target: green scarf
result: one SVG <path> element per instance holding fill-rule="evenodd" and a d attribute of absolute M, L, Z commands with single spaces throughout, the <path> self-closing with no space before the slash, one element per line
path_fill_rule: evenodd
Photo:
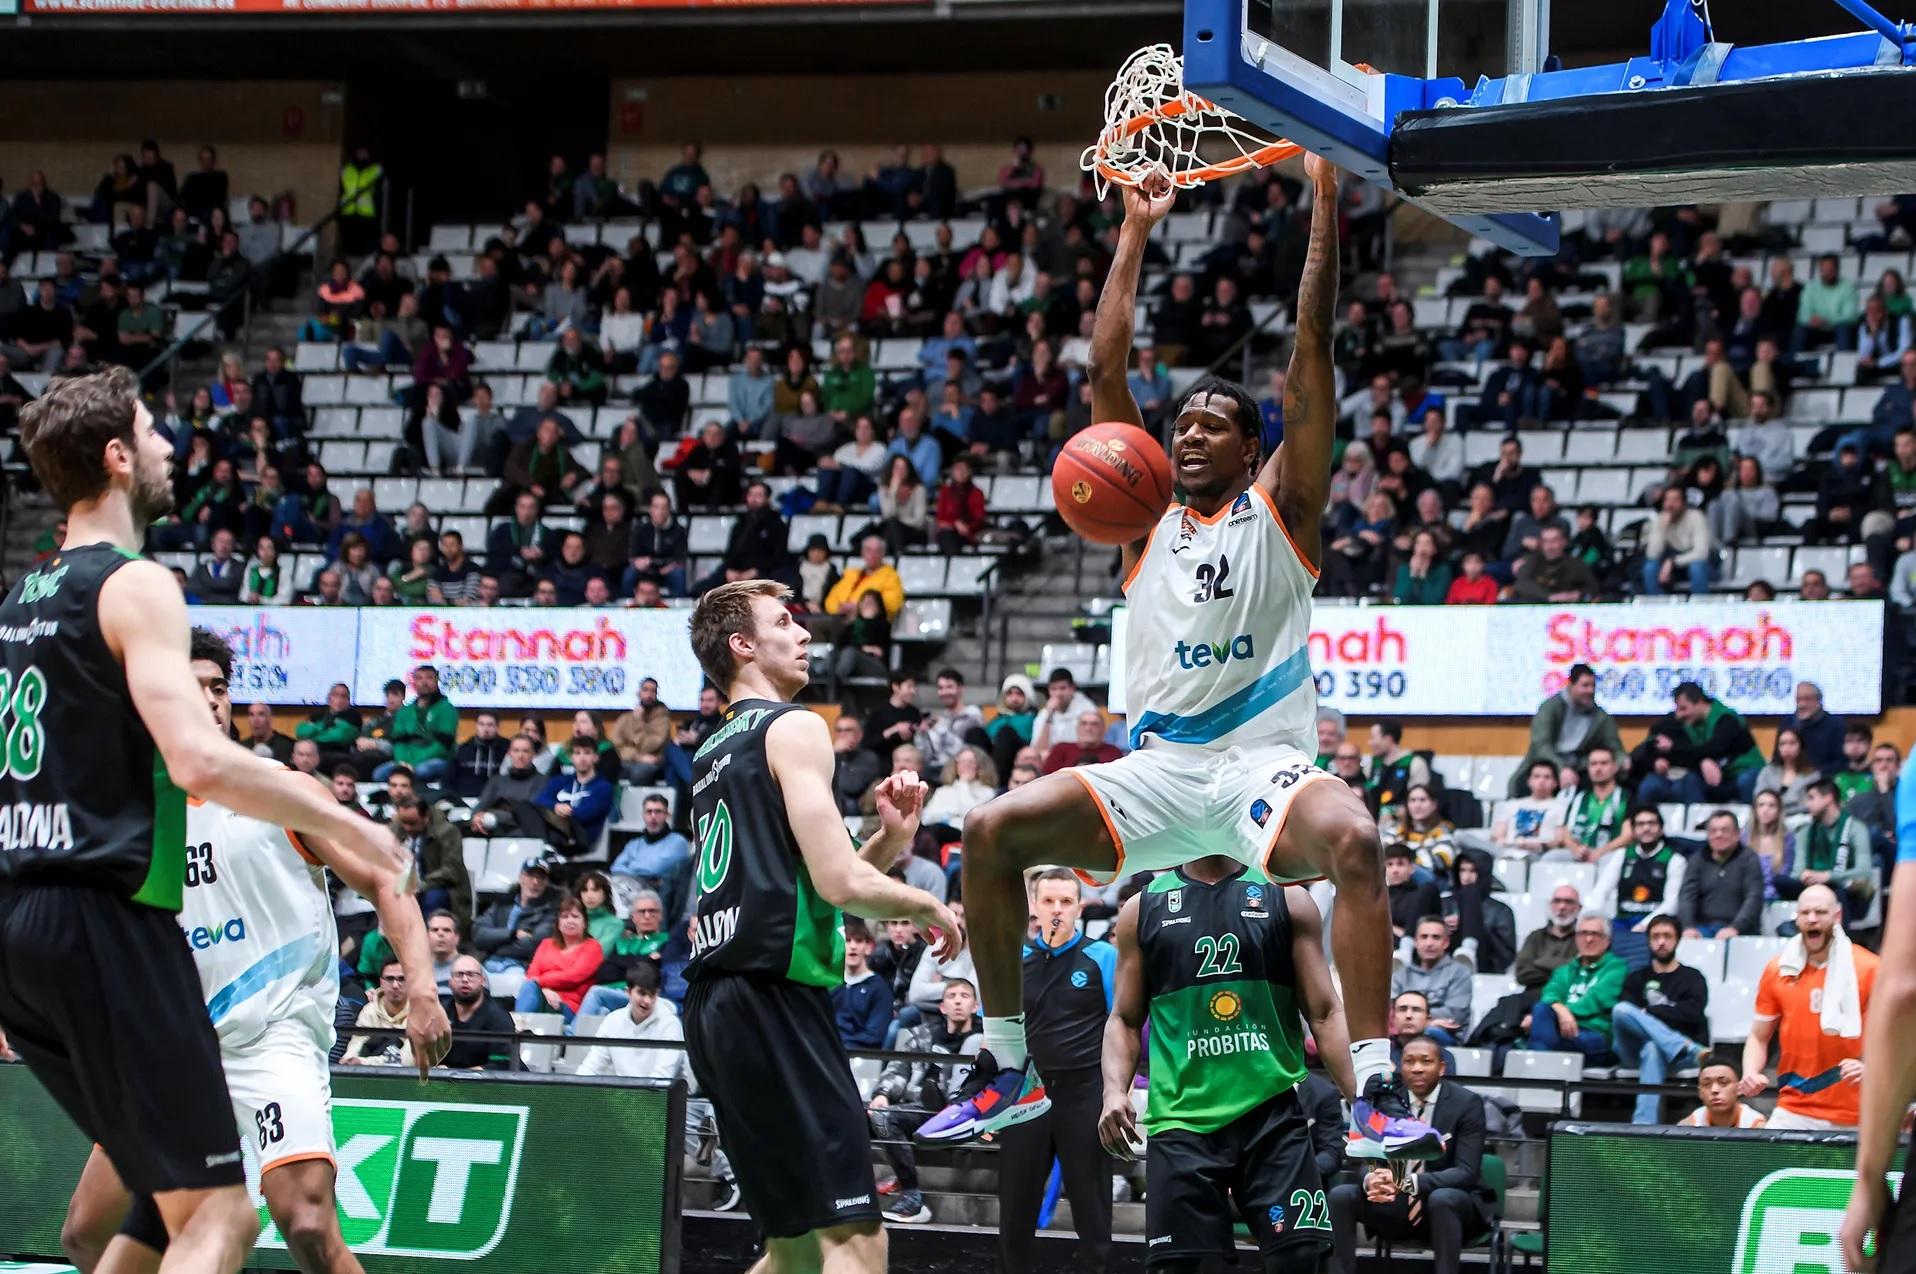
<path fill-rule="evenodd" d="M 1826 825 L 1819 820 L 1812 820 L 1807 830 L 1807 842 L 1802 869 L 1838 873 L 1847 872 L 1851 867 L 1851 853 L 1847 832 L 1851 817 L 1846 813 L 1841 813 L 1834 824 Z"/>

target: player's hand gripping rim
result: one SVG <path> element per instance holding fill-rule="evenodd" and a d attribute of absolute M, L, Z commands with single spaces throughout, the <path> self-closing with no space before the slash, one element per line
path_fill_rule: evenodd
<path fill-rule="evenodd" d="M 1154 226 L 1172 210 L 1176 198 L 1177 190 L 1166 173 L 1161 170 L 1148 175 L 1136 186 L 1126 185 L 1119 186 L 1126 221 L 1135 221 L 1147 227 Z"/>

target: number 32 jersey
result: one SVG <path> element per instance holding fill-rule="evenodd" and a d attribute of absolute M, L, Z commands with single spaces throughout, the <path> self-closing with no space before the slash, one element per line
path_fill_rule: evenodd
<path fill-rule="evenodd" d="M 1316 694 L 1307 646 L 1316 573 L 1294 546 L 1269 494 L 1256 483 L 1208 519 L 1183 505 L 1172 505 L 1158 522 L 1122 587 L 1128 601 L 1125 657 L 1126 695 L 1134 749 L 1150 738 L 1211 749 L 1283 742 L 1310 756 L 1315 750 Z"/>
<path fill-rule="evenodd" d="M 338 993 L 337 936 L 323 868 L 286 829 L 189 796 L 186 817 L 185 903 L 179 918 L 198 968 L 208 1009 L 224 1052 L 243 1048 L 277 1021 L 293 1021 L 309 1034 L 322 1053 L 334 1043 L 333 1012 Z"/>

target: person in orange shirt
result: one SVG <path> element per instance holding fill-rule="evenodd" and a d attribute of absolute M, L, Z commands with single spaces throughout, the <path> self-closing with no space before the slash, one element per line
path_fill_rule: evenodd
<path fill-rule="evenodd" d="M 1738 1090 L 1743 1097 L 1757 1096 L 1770 1087 L 1764 1069 L 1772 1039 L 1779 1041 L 1777 1106 L 1767 1125 L 1770 1129 L 1821 1129 L 1854 1127 L 1858 1124 L 1862 1060 L 1862 1030 L 1878 966 L 1878 956 L 1850 943 L 1840 924 L 1841 907 L 1834 892 L 1823 884 L 1805 887 L 1795 906 L 1799 938 L 1767 965 L 1759 981 L 1754 1019 L 1743 1053 L 1743 1077 Z M 1856 997 L 1850 1022 L 1839 1022 L 1841 1006 L 1828 998 L 1843 960 L 1853 962 Z"/>
<path fill-rule="evenodd" d="M 1698 1095 L 1702 1104 L 1688 1116 L 1679 1122 L 1679 1126 L 1723 1128 L 1760 1128 L 1766 1125 L 1766 1117 L 1754 1108 L 1739 1101 L 1737 1092 L 1740 1078 L 1737 1067 L 1727 1056 L 1715 1056 L 1706 1059 L 1698 1074 Z"/>

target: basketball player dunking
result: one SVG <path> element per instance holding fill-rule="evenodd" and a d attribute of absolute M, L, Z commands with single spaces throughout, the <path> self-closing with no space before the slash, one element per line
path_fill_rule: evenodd
<path fill-rule="evenodd" d="M 769 1241 L 755 1272 L 822 1271 L 828 1274 L 883 1271 L 886 1247 L 872 1174 L 867 1118 L 836 1028 L 827 988 L 842 982 L 845 952 L 840 909 L 873 919 L 909 918 L 923 930 L 940 960 L 963 949 L 963 929 L 943 902 L 884 873 L 916 834 L 925 786 L 910 772 L 889 777 L 876 790 L 883 830 L 855 850 L 832 795 L 833 747 L 825 719 L 790 701 L 808 683 L 807 631 L 792 619 L 784 585 L 756 579 L 728 583 L 706 593 L 693 613 L 690 638 L 702 668 L 729 698 L 722 724 L 701 745 L 693 761 L 697 897 L 684 1032 L 694 1076 L 712 1104 L 747 1210 Z"/>
<path fill-rule="evenodd" d="M 1441 1153 L 1441 1137 L 1412 1117 L 1391 1060 L 1386 1026 L 1392 951 L 1379 836 L 1374 820 L 1347 787 L 1312 765 L 1316 701 L 1307 645 L 1336 416 L 1330 330 L 1339 275 L 1337 170 L 1314 156 L 1305 165 L 1316 191 L 1284 412 L 1285 444 L 1259 467 L 1260 412 L 1243 388 L 1211 377 L 1200 381 L 1184 396 L 1172 425 L 1170 453 L 1186 503 L 1170 507 L 1145 539 L 1123 548 L 1124 590 L 1131 603 L 1126 674 L 1135 751 L 1114 763 L 1065 769 L 973 809 L 965 823 L 964 888 L 985 1022 L 985 1044 L 968 1093 L 922 1127 L 920 1140 L 959 1141 L 1037 1116 L 1047 1107 L 1041 1080 L 1027 1064 L 1018 954 L 1026 923 L 1023 873 L 1040 864 L 1071 866 L 1088 879 L 1167 868 L 1221 852 L 1283 883 L 1328 877 L 1338 890 L 1332 948 L 1342 979 L 1356 1086 L 1348 1153 L 1361 1158 L 1420 1158 Z M 1143 423 L 1127 385 L 1137 281 L 1149 232 L 1170 209 L 1175 195 L 1124 188 L 1126 219 L 1095 318 L 1090 365 L 1094 420 Z"/>

